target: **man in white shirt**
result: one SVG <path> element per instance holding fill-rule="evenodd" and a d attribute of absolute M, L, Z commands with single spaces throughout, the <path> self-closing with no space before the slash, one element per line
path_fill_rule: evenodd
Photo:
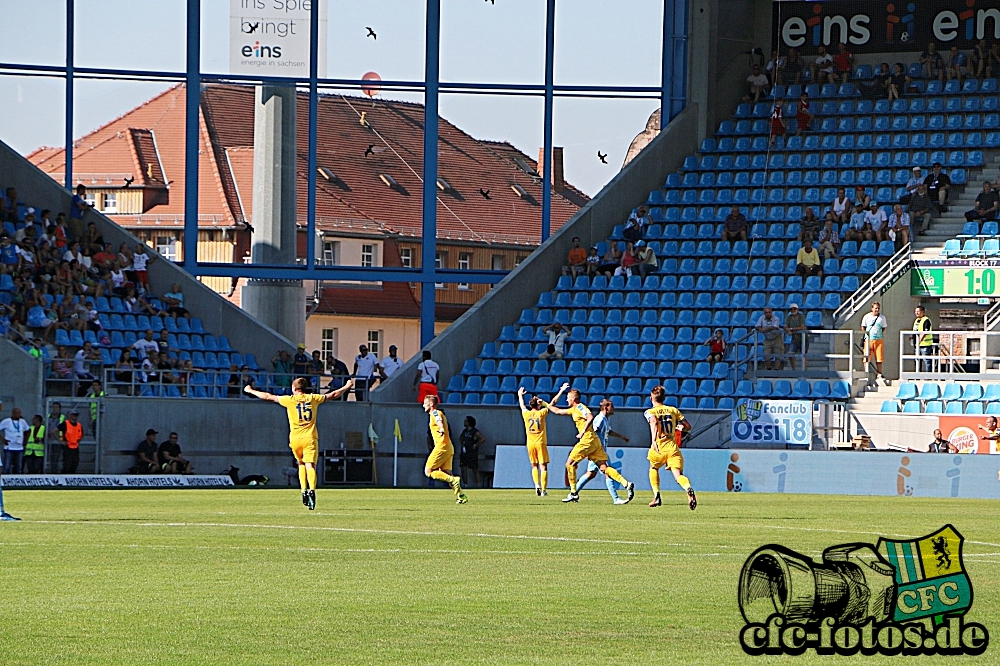
<path fill-rule="evenodd" d="M 912 197 L 916 192 L 919 185 L 924 183 L 925 178 L 920 167 L 918 166 L 913 167 L 911 177 L 907 182 L 905 186 L 906 194 L 900 197 L 899 202 L 904 205 L 907 205 Z"/>
<path fill-rule="evenodd" d="M 383 381 L 391 377 L 403 365 L 403 361 L 397 356 L 397 347 L 391 344 L 388 349 L 388 355 L 378 363 L 378 370 L 380 375 L 380 379 Z"/>
<path fill-rule="evenodd" d="M 355 378 L 355 397 L 356 401 L 362 401 L 366 400 L 368 391 L 372 388 L 373 378 L 375 370 L 378 365 L 378 358 L 372 353 L 370 353 L 366 345 L 359 346 L 359 355 L 356 356 L 353 370 L 353 374 Z"/>
<path fill-rule="evenodd" d="M 20 519 L 8 514 L 5 510 L 3 498 L 2 478 L 3 464 L 1 455 L 0 457 L 0 521 L 19 521 Z M 0 409 L 2 409 L 2 401 L 0 401 Z M 19 413 L 20 410 L 11 410 Z M 0 426 L 2 426 L 2 422 L 0 422 Z"/>
<path fill-rule="evenodd" d="M 874 302 L 871 307 L 871 312 L 863 317 L 860 327 L 864 335 L 864 363 L 866 371 L 870 360 L 874 361 L 876 368 L 876 375 L 875 379 L 870 378 L 866 390 L 877 390 L 877 379 L 882 379 L 886 386 L 890 386 L 890 381 L 884 378 L 882 374 L 884 355 L 884 334 L 887 327 L 887 320 L 880 312 L 880 302 Z"/>
<path fill-rule="evenodd" d="M 869 209 L 866 213 L 866 221 L 870 226 L 875 236 L 875 240 L 879 242 L 888 239 L 888 224 L 887 226 L 888 218 L 886 212 L 880 208 L 878 202 L 872 201 Z"/>
<path fill-rule="evenodd" d="M 422 353 L 422 361 L 417 367 L 417 372 L 414 380 L 413 389 L 418 391 L 418 403 L 422 404 L 425 398 L 430 395 L 439 397 L 437 386 L 439 379 L 440 366 L 432 360 L 430 351 L 424 350 Z"/>
<path fill-rule="evenodd" d="M 770 307 L 765 307 L 762 315 L 758 318 L 755 329 L 764 336 L 763 347 L 763 353 L 766 370 L 781 370 L 785 353 L 784 342 L 784 336 L 780 319 L 775 315 Z"/>
<path fill-rule="evenodd" d="M 761 97 L 766 96 L 769 83 L 767 76 L 761 72 L 759 65 L 754 65 L 751 73 L 746 80 L 749 85 L 749 95 L 745 99 L 749 101 L 751 99 L 755 104 Z"/>
<path fill-rule="evenodd" d="M 0 421 L 0 436 L 3 446 L 4 469 L 10 474 L 20 474 L 21 470 L 24 450 L 24 437 L 29 428 L 29 424 L 22 417 L 21 409 L 16 407 L 12 409 L 11 417 Z"/>
<path fill-rule="evenodd" d="M 550 358 L 559 359 L 563 358 L 565 346 L 565 341 L 570 334 L 570 328 L 562 326 L 558 321 L 545 327 L 543 331 L 548 337 L 548 345 L 546 350 L 539 355 L 539 359 L 546 360 Z"/>
<path fill-rule="evenodd" d="M 818 84 L 822 84 L 828 82 L 833 82 L 834 66 L 833 57 L 828 54 L 825 46 L 821 45 L 818 48 L 818 54 L 813 66 L 812 80 Z"/>
<path fill-rule="evenodd" d="M 888 219 L 888 229 L 887 233 L 890 239 L 897 242 L 897 247 L 901 247 L 909 243 L 910 229 L 911 220 L 909 214 L 903 211 L 902 205 L 896 204 L 893 208 L 893 212 Z"/>
<path fill-rule="evenodd" d="M 159 345 L 153 338 L 153 330 L 146 330 L 144 338 L 140 339 L 133 343 L 132 348 L 136 351 L 138 359 L 145 359 L 152 353 L 159 353 Z"/>
<path fill-rule="evenodd" d="M 95 361 L 100 361 L 101 357 L 99 353 L 93 349 L 91 341 L 85 341 L 82 347 L 78 350 L 74 356 L 74 363 L 73 367 L 75 378 L 88 384 L 96 378 L 90 372 L 90 362 Z"/>

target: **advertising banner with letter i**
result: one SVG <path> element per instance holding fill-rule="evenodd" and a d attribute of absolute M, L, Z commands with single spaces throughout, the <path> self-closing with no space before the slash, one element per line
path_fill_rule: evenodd
<path fill-rule="evenodd" d="M 229 65 L 231 74 L 243 74 L 308 78 L 310 73 L 310 26 L 312 0 L 230 0 L 230 32 Z M 327 2 L 319 2 L 318 47 L 318 76 L 323 79 L 326 74 Z"/>

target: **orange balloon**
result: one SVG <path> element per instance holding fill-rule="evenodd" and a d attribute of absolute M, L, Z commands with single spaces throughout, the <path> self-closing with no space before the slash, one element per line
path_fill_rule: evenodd
<path fill-rule="evenodd" d="M 361 86 L 362 92 L 372 98 L 380 92 L 380 86 L 376 84 L 364 84 Z M 381 77 L 375 72 L 367 72 L 362 76 L 362 80 L 366 81 L 379 82 L 381 81 Z"/>

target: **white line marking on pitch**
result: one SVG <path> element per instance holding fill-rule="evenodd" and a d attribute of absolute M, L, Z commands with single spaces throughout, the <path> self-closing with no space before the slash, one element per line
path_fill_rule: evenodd
<path fill-rule="evenodd" d="M 311 531 L 331 531 L 338 532 L 450 537 L 469 537 L 567 542 L 602 543 L 625 545 L 652 545 L 652 542 L 623 540 L 608 540 L 565 537 L 522 535 L 510 535 L 483 533 L 447 533 L 416 531 L 386 530 L 321 526 L 281 525 L 217 523 L 168 522 L 164 523 L 149 522 L 141 523 L 112 520 L 100 521 L 36 520 L 30 522 L 37 523 L 84 525 L 106 524 L 111 525 L 127 525 L 147 527 L 211 527 L 234 528 L 302 530 Z"/>

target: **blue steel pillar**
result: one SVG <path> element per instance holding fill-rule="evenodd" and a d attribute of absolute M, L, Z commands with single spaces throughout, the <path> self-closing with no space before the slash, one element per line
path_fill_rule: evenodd
<path fill-rule="evenodd" d="M 546 17 L 545 70 L 545 81 L 543 142 L 544 162 L 542 178 L 543 191 L 542 196 L 541 240 L 544 244 L 550 234 L 552 173 L 553 115 L 554 81 L 553 82 L 554 59 L 555 0 L 547 0 Z"/>
<path fill-rule="evenodd" d="M 422 348 L 430 343 L 435 335 L 435 274 L 438 153 L 438 112 L 440 45 L 440 0 L 427 0 L 425 51 L 425 100 L 423 163 L 421 268 L 421 311 L 420 338 Z"/>
<path fill-rule="evenodd" d="M 187 35 L 185 139 L 185 187 L 183 249 L 183 266 L 190 274 L 195 274 L 197 269 L 199 154 L 200 137 L 199 126 L 200 86 L 200 0 L 187 0 Z"/>
<path fill-rule="evenodd" d="M 312 2 L 310 17 L 310 78 L 308 120 L 308 153 L 307 198 L 307 266 L 311 271 L 315 263 L 316 223 L 316 187 L 317 151 L 318 88 L 317 84 L 318 72 L 318 44 L 319 0 Z"/>
<path fill-rule="evenodd" d="M 65 109 L 65 187 L 72 191 L 73 186 L 74 101 L 75 15 L 75 0 L 66 0 L 66 34 Z"/>
<path fill-rule="evenodd" d="M 661 80 L 661 130 L 684 109 L 686 102 L 687 42 L 688 0 L 664 0 L 663 21 Z"/>

